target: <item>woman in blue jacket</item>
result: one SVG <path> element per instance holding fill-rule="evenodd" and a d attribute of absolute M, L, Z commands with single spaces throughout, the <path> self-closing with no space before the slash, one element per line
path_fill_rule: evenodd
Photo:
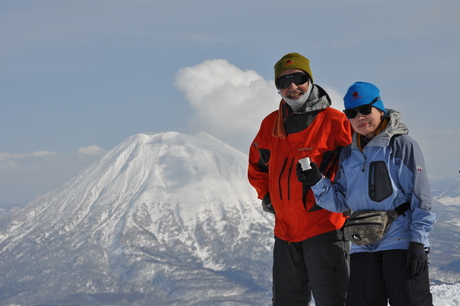
<path fill-rule="evenodd" d="M 411 203 L 407 210 L 397 217 L 381 240 L 370 244 L 358 245 L 353 243 L 351 248 L 350 279 L 346 305 L 379 305 L 386 306 L 388 299 L 391 305 L 432 305 L 432 297 L 430 293 L 427 254 L 429 250 L 429 242 L 428 237 L 435 221 L 435 215 L 431 211 L 431 194 L 422 154 L 418 145 L 408 134 L 408 130 L 397 111 L 385 108 L 378 89 L 375 85 L 364 82 L 356 82 L 348 90 L 344 98 L 345 112 L 355 132 L 352 143 L 341 151 L 339 170 L 333 183 L 320 173 L 316 164 L 311 162 L 312 169 L 303 171 L 299 164 L 297 170 L 298 179 L 305 184 L 311 184 L 318 205 L 333 212 L 373 210 L 387 211 L 392 210 L 405 203 Z"/>

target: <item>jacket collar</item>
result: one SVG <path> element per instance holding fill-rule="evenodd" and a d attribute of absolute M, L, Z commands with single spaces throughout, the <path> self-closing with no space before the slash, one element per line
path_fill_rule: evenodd
<path fill-rule="evenodd" d="M 326 91 L 317 84 L 313 84 L 312 90 L 308 99 L 300 108 L 296 113 L 301 113 L 317 111 L 325 109 L 331 105 L 331 100 L 329 96 Z M 292 113 L 293 111 L 291 107 L 285 102 L 285 106 L 288 110 L 287 113 Z"/>

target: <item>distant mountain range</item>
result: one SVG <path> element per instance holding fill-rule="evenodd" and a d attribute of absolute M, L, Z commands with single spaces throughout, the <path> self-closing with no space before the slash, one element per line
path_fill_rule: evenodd
<path fill-rule="evenodd" d="M 439 180 L 433 180 L 431 184 L 433 200 L 433 210 L 437 216 L 437 220 L 433 230 L 430 236 L 430 241 L 432 245 L 432 251 L 429 258 L 431 265 L 431 278 L 433 283 L 460 283 L 460 179 L 441 179 Z"/>
<path fill-rule="evenodd" d="M 17 208 L 0 217 L 0 305 L 270 305 L 273 232 L 273 216 L 262 211 L 260 203 L 254 191 L 247 181 L 247 155 L 204 133 L 193 136 L 171 132 L 154 135 L 139 134 L 132 136 L 110 151 L 97 163 L 88 168 L 64 185 L 36 199 L 23 208 Z M 433 209 L 439 217 L 432 234 L 431 275 L 433 284 L 452 284 L 460 282 L 460 205 L 442 205 L 443 200 L 458 195 L 455 188 L 439 193 Z"/>

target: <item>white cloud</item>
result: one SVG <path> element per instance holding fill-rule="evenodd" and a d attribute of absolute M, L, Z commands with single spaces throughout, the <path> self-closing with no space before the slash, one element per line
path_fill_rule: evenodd
<path fill-rule="evenodd" d="M 249 149 L 241 146 L 249 146 L 257 131 L 263 118 L 271 112 L 277 109 L 280 98 L 272 81 L 267 81 L 253 70 L 242 70 L 223 59 L 216 59 L 206 61 L 195 66 L 180 69 L 176 76 L 175 85 L 180 91 L 184 92 L 187 101 L 195 111 L 190 122 L 194 130 L 205 131 L 244 151 Z"/>
<path fill-rule="evenodd" d="M 101 154 L 105 153 L 105 150 L 102 149 L 95 145 L 90 145 L 92 146 L 83 147 L 79 148 L 77 152 L 80 154 L 88 155 Z"/>
<path fill-rule="evenodd" d="M 6 160 L 19 160 L 25 158 L 41 157 L 46 156 L 52 156 L 58 154 L 54 152 L 44 151 L 35 151 L 37 152 L 29 153 L 16 154 L 6 153 L 0 153 L 0 162 Z"/>

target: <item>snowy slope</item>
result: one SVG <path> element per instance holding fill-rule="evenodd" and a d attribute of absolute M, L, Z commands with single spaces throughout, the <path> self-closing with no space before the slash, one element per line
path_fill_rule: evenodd
<path fill-rule="evenodd" d="M 214 299 L 231 300 L 265 300 L 270 287 L 271 272 L 272 218 L 260 209 L 260 202 L 246 180 L 247 159 L 245 155 L 206 134 L 191 136 L 171 132 L 154 135 L 139 134 L 131 137 L 106 154 L 100 162 L 87 169 L 65 185 L 32 202 L 23 210 L 19 210 L 1 220 L 0 241 L 0 269 L 3 273 L 0 283 L 0 301 L 41 302 L 60 299 L 79 292 L 95 293 L 138 293 L 137 299 L 140 304 L 155 297 L 158 304 L 186 301 L 206 302 Z"/>
<path fill-rule="evenodd" d="M 433 180 L 431 185 L 434 199 L 445 205 L 460 205 L 460 173 L 459 178 L 453 179 L 455 178 L 448 178 Z"/>

